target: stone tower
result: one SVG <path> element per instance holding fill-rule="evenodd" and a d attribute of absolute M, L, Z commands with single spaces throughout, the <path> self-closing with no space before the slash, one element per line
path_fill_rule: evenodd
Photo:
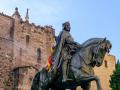
<path fill-rule="evenodd" d="M 16 89 L 19 90 L 30 90 L 31 82 L 35 74 L 40 68 L 44 67 L 50 54 L 51 47 L 53 46 L 54 28 L 53 30 L 52 26 L 38 26 L 33 23 L 29 23 L 28 9 L 27 11 L 25 19 L 25 21 L 23 21 L 20 15 L 18 8 L 15 8 L 15 11 L 13 15 L 11 16 L 6 15 L 2 13 L 0 13 L 0 67 L 0 90 L 5 90 L 3 89 L 10 90 Z"/>

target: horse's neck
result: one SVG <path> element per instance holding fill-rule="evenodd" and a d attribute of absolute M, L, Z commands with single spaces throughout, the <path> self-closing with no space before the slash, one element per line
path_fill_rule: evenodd
<path fill-rule="evenodd" d="M 93 68 L 91 64 L 92 60 L 92 48 L 91 50 L 92 46 L 89 47 L 85 48 L 81 53 L 83 52 L 83 54 L 81 54 L 81 58 L 82 57 L 85 64 L 84 65 L 81 69 L 81 71 L 82 71 L 88 75 L 88 74 L 93 75 L 94 73 L 94 72 Z"/>
<path fill-rule="evenodd" d="M 82 57 L 86 64 L 89 64 L 90 63 L 92 58 L 92 54 L 91 47 L 89 47 L 81 49 L 79 53 L 81 57 Z"/>
<path fill-rule="evenodd" d="M 80 72 L 78 71 L 82 70 L 80 71 L 83 72 L 87 75 L 91 74 L 92 75 L 94 73 L 93 68 L 90 64 L 91 63 L 91 59 L 92 55 L 90 54 L 92 54 L 90 50 L 90 48 L 82 48 L 81 50 L 76 53 L 73 57 L 71 61 L 71 70 L 76 72 Z M 81 73 L 81 74 L 82 74 L 82 73 Z"/>
<path fill-rule="evenodd" d="M 91 48 L 87 48 L 87 51 L 86 48 L 83 48 L 81 49 L 77 52 L 76 52 L 72 58 L 71 63 L 71 65 L 77 68 L 79 68 L 83 66 L 84 65 L 89 65 L 90 62 L 91 64 L 90 60 L 91 62 L 91 57 L 90 50 L 89 49 Z"/>

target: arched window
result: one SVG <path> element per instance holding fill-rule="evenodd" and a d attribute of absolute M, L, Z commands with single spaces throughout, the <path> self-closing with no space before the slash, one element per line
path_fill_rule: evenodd
<path fill-rule="evenodd" d="M 108 64 L 106 60 L 104 61 L 105 65 L 106 69 L 108 66 Z"/>
<path fill-rule="evenodd" d="M 37 50 L 37 62 L 39 63 L 41 59 L 41 49 L 39 47 Z"/>
<path fill-rule="evenodd" d="M 29 35 L 26 35 L 26 44 L 29 44 L 29 39 L 30 39 Z"/>
<path fill-rule="evenodd" d="M 19 69 L 16 69 L 12 72 L 13 76 L 13 84 L 14 90 L 18 90 L 19 80 L 20 79 L 19 76 L 20 78 Z"/>
<path fill-rule="evenodd" d="M 10 29 L 10 38 L 13 39 L 14 35 L 14 28 L 12 26 Z"/>

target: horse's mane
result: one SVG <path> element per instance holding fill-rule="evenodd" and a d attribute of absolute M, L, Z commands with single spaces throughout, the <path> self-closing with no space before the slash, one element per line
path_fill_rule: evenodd
<path fill-rule="evenodd" d="M 83 47 L 87 47 L 88 46 L 97 44 L 104 40 L 106 38 L 91 38 L 89 39 L 82 44 L 81 46 Z"/>

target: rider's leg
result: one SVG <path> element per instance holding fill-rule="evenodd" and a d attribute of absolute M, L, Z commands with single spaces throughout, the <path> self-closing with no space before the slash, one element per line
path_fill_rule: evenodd
<path fill-rule="evenodd" d="M 67 67 L 68 61 L 66 60 L 64 61 L 63 62 L 62 68 L 63 76 L 63 80 L 61 81 L 65 82 L 67 79 Z"/>

